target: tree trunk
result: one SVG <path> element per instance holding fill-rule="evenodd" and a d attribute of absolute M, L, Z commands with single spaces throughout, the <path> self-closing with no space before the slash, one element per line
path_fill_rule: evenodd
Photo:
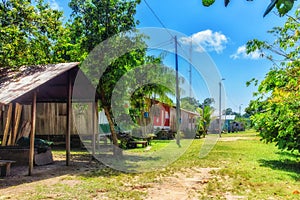
<path fill-rule="evenodd" d="M 104 109 L 103 107 L 106 116 L 109 123 L 112 139 L 113 145 L 113 155 L 118 157 L 123 155 L 122 149 L 120 148 L 119 147 L 118 141 L 117 134 L 115 130 L 114 123 L 112 119 L 112 117 L 110 113 L 110 108 L 105 106 Z"/>

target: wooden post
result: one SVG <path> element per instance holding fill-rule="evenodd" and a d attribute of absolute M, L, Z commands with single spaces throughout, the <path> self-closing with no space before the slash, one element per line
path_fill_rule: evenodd
<path fill-rule="evenodd" d="M 11 117 L 10 128 L 8 136 L 7 145 L 8 146 L 12 145 L 12 140 L 13 132 L 15 121 L 14 114 L 16 111 L 16 104 L 14 103 L 12 103 L 12 108 Z"/>
<path fill-rule="evenodd" d="M 12 103 L 10 103 L 9 106 L 7 115 L 6 122 L 5 126 L 4 133 L 2 141 L 2 146 L 6 146 L 9 132 L 11 122 L 12 112 Z"/>
<path fill-rule="evenodd" d="M 69 70 L 68 75 L 67 92 L 67 118 L 66 123 L 67 121 L 66 138 L 66 166 L 69 166 L 70 164 L 70 147 L 71 129 L 71 123 L 72 105 L 71 99 L 72 95 L 72 89 L 71 74 Z"/>
<path fill-rule="evenodd" d="M 30 142 L 29 160 L 29 170 L 28 175 L 30 176 L 32 175 L 34 159 L 34 141 L 35 137 L 36 119 L 36 105 L 37 93 L 35 90 L 33 93 L 32 103 L 31 112 L 31 125 Z"/>
<path fill-rule="evenodd" d="M 95 158 L 95 148 L 96 144 L 95 139 L 96 139 L 95 126 L 95 117 L 96 119 L 95 114 L 95 103 L 93 100 L 92 105 L 92 109 L 91 107 L 92 111 L 92 159 Z"/>
<path fill-rule="evenodd" d="M 96 122 L 95 126 L 96 124 L 95 128 L 96 138 L 97 150 L 99 150 L 99 126 L 98 121 L 99 123 L 98 108 L 98 99 L 96 96 L 95 103 L 95 122 Z"/>
<path fill-rule="evenodd" d="M 11 145 L 15 145 L 18 132 L 20 123 L 21 116 L 22 110 L 22 105 L 21 105 L 18 103 L 16 103 L 15 114 L 14 121 L 14 125 L 12 134 L 12 138 Z"/>

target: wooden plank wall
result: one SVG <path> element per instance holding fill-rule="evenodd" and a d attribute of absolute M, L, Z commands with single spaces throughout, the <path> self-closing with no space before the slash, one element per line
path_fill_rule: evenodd
<path fill-rule="evenodd" d="M 36 131 L 36 135 L 65 135 L 66 131 L 66 103 L 38 103 L 37 106 Z M 72 123 L 71 134 L 74 135 L 78 134 L 79 131 L 81 135 L 82 134 L 92 134 L 92 103 L 81 103 L 77 108 L 79 109 L 74 109 L 72 116 Z M 22 115 L 20 123 L 20 126 L 27 121 L 31 122 L 31 105 L 23 105 Z M 7 107 L 5 105 L 6 111 L 0 111 L 0 135 L 3 135 L 5 125 L 5 121 L 7 114 Z"/>

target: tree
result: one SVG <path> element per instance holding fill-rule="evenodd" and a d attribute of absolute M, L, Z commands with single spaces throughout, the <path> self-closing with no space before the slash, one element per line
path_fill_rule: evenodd
<path fill-rule="evenodd" d="M 50 8 L 49 4 L 45 4 L 43 0 L 36 0 L 34 4 L 27 0 L 7 0 L 0 2 L 0 22 L 1 26 L 0 33 L 0 70 L 4 70 L 8 68 L 17 70 L 20 66 L 63 62 L 65 60 L 59 48 L 65 44 L 60 39 L 63 35 L 65 31 L 62 21 L 63 13 L 60 11 L 54 10 Z"/>
<path fill-rule="evenodd" d="M 153 131 L 153 126 L 149 125 L 153 120 L 149 114 L 155 113 L 153 105 L 157 104 L 157 100 L 164 103 L 171 105 L 172 101 L 169 97 L 169 95 L 174 95 L 175 81 L 175 71 L 162 65 L 160 57 L 158 58 L 147 56 L 146 59 L 145 64 L 137 67 L 123 75 L 122 79 L 119 82 L 114 89 L 114 94 L 112 103 L 114 108 L 114 116 L 122 127 L 127 127 L 126 131 L 135 128 L 139 129 L 142 133 L 146 134 Z M 128 102 L 129 106 L 124 109 L 124 106 L 117 106 L 122 104 L 122 102 Z M 117 107 L 119 110 L 115 112 Z"/>
<path fill-rule="evenodd" d="M 251 101 L 249 108 L 246 109 L 248 113 L 252 114 L 251 118 L 255 127 L 260 133 L 264 141 L 269 142 L 275 142 L 279 149 L 296 150 L 300 151 L 300 92 L 299 88 L 300 82 L 300 41 L 299 43 L 300 36 L 299 32 L 300 24 L 300 19 L 299 10 L 297 10 L 294 16 L 289 16 L 286 21 L 283 27 L 275 27 L 269 32 L 275 35 L 277 39 L 271 43 L 255 39 L 247 43 L 247 48 L 248 52 L 259 50 L 268 59 L 273 63 L 273 67 L 267 74 L 264 80 L 259 85 L 258 92 L 254 93 L 256 100 Z M 254 79 L 247 83 L 248 85 L 252 82 L 258 83 Z"/>
<path fill-rule="evenodd" d="M 215 102 L 213 98 L 206 98 L 202 104 L 201 106 L 203 107 L 204 106 L 208 106 L 212 107 L 212 104 Z"/>
<path fill-rule="evenodd" d="M 198 108 L 200 103 L 199 104 L 199 100 L 197 100 L 193 97 L 183 97 L 185 98 L 181 98 L 181 108 L 194 112 L 195 112 L 197 108 Z"/>
<path fill-rule="evenodd" d="M 233 115 L 234 113 L 232 109 L 233 108 L 228 108 L 226 109 L 224 114 L 227 115 Z"/>
<path fill-rule="evenodd" d="M 71 35 L 75 38 L 72 38 L 73 42 L 80 43 L 81 50 L 87 53 L 91 52 L 96 46 L 105 40 L 119 33 L 130 30 L 134 28 L 138 22 L 134 18 L 136 11 L 136 7 L 140 2 L 140 0 L 132 0 L 128 1 L 116 0 L 71 0 L 69 4 L 70 7 L 73 11 L 71 17 L 72 17 L 70 26 L 72 27 L 73 35 Z M 83 38 L 79 40 L 77 38 Z"/>
<path fill-rule="evenodd" d="M 196 135 L 198 135 L 200 137 L 202 134 L 205 138 L 205 134 L 206 135 L 211 122 L 212 118 L 211 119 L 214 110 L 213 109 L 211 106 L 206 105 L 205 104 L 203 108 L 197 108 L 196 110 L 199 114 L 200 116 L 197 121 L 197 128 Z"/>
<path fill-rule="evenodd" d="M 115 128 L 116 117 L 113 112 L 112 105 L 117 103 L 113 100 L 113 95 L 129 90 L 130 79 L 124 82 L 125 89 L 116 92 L 115 88 L 122 77 L 127 73 L 140 66 L 153 62 L 146 54 L 146 46 L 143 40 L 144 36 L 125 34 L 120 33 L 134 29 L 137 23 L 134 18 L 136 11 L 136 7 L 140 0 L 132 0 L 128 1 L 116 0 L 71 0 L 69 5 L 73 10 L 71 22 L 68 23 L 71 31 L 70 37 L 73 45 L 80 44 L 76 47 L 81 53 L 83 59 L 100 44 L 106 45 L 108 42 L 110 46 L 103 51 L 95 55 L 100 62 L 108 63 L 108 67 L 103 69 L 101 64 L 96 64 L 91 68 L 83 68 L 88 77 L 94 77 L 95 74 L 99 74 L 99 71 L 103 70 L 100 77 L 96 80 L 97 84 L 97 90 L 100 95 L 100 106 L 104 111 L 109 123 L 112 136 L 112 140 L 114 145 L 114 155 L 121 155 L 122 153 L 118 146 L 118 140 Z M 158 93 L 164 91 L 164 88 L 158 85 L 146 85 L 133 94 L 135 98 L 136 102 L 142 101 L 145 97 L 142 92 L 149 94 L 152 92 Z M 125 49 L 127 45 L 134 48 L 124 54 L 118 55 L 116 59 L 111 59 L 109 53 L 117 54 L 120 49 Z M 112 41 L 107 39 L 113 38 Z"/>
<path fill-rule="evenodd" d="M 265 11 L 263 16 L 265 17 L 272 9 L 276 6 L 276 7 L 278 11 L 280 16 L 283 16 L 291 10 L 294 4 L 294 1 L 296 0 L 271 0 L 271 2 L 267 7 Z M 207 7 L 212 5 L 215 1 L 216 0 L 202 0 L 202 4 Z M 224 4 L 226 8 L 231 0 L 224 0 Z M 249 1 L 254 1 L 252 0 L 246 0 Z"/>
<path fill-rule="evenodd" d="M 210 123 L 212 119 L 212 115 L 214 111 L 214 108 L 210 105 L 214 103 L 214 99 L 212 98 L 206 98 L 203 102 L 203 103 L 199 105 L 199 107 L 195 110 L 199 113 L 200 117 L 197 120 L 197 130 L 196 135 L 198 135 L 200 137 L 202 134 L 205 138 L 205 134 L 207 134 L 208 129 L 210 125 Z"/>

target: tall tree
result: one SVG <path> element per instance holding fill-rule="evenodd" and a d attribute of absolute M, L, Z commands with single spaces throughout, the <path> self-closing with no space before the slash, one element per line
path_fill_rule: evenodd
<path fill-rule="evenodd" d="M 72 39 L 75 43 L 79 42 L 82 51 L 88 53 L 93 50 L 96 46 L 105 40 L 121 32 L 130 30 L 134 28 L 138 22 L 134 18 L 136 11 L 136 7 L 140 2 L 140 0 L 132 0 L 128 1 L 116 0 L 71 0 L 69 4 L 70 7 L 73 11 L 71 17 L 71 25 L 73 33 L 73 38 Z M 78 38 L 83 38 L 80 40 L 76 39 Z"/>
<path fill-rule="evenodd" d="M 59 11 L 50 8 L 49 4 L 45 4 L 43 0 L 37 0 L 33 3 L 27 0 L 7 0 L 0 2 L 0 22 L 1 26 L 0 31 L 0 69 L 9 68 L 18 69 L 19 66 L 26 65 L 31 65 L 62 62 L 65 61 L 64 57 L 61 55 L 60 46 L 64 45 L 60 39 L 64 33 L 64 29 L 62 21 L 63 13 Z"/>
<path fill-rule="evenodd" d="M 213 98 L 206 98 L 203 102 L 201 106 L 203 107 L 204 106 L 208 106 L 212 107 L 212 104 L 215 102 Z"/>
<path fill-rule="evenodd" d="M 136 125 L 141 126 L 145 126 L 140 128 L 144 133 L 148 133 L 153 131 L 153 126 L 148 126 L 153 120 L 149 114 L 154 113 L 149 111 L 155 107 L 151 107 L 156 104 L 159 98 L 159 102 L 163 102 L 171 105 L 171 100 L 168 95 L 174 95 L 175 87 L 175 71 L 162 65 L 160 59 L 151 57 L 153 59 L 147 59 L 146 64 L 142 66 L 137 68 L 132 72 L 127 73 L 126 76 L 130 83 L 127 84 L 124 89 L 128 95 L 127 99 L 130 103 L 131 107 L 130 112 L 132 120 Z M 117 103 L 116 99 L 113 104 Z M 121 97 L 117 99 L 123 99 Z M 147 125 L 148 128 L 144 127 Z"/>
<path fill-rule="evenodd" d="M 230 115 L 234 114 L 233 110 L 231 109 L 233 108 L 228 108 L 226 109 L 224 114 L 226 115 Z"/>
<path fill-rule="evenodd" d="M 267 74 L 265 78 L 260 84 L 258 88 L 258 92 L 255 93 L 256 100 L 251 101 L 250 106 L 246 111 L 252 114 L 251 118 L 253 121 L 255 127 L 266 142 L 275 142 L 279 149 L 297 150 L 300 151 L 300 92 L 299 88 L 300 82 L 300 36 L 299 32 L 300 26 L 300 19 L 299 10 L 296 9 L 295 16 L 289 16 L 283 26 L 274 28 L 269 32 L 275 35 L 277 39 L 274 42 L 260 41 L 256 39 L 248 42 L 247 47 L 249 52 L 258 50 L 263 52 L 261 53 L 273 63 L 273 67 Z M 252 82 L 258 82 L 253 79 Z"/>
<path fill-rule="evenodd" d="M 70 4 L 69 4 L 73 11 L 70 25 L 72 32 L 72 39 L 73 43 L 80 42 L 78 47 L 83 55 L 87 55 L 89 53 L 98 45 L 110 38 L 124 31 L 134 29 L 137 23 L 134 18 L 136 11 L 136 7 L 140 0 L 132 0 L 128 1 L 116 0 L 71 0 Z M 141 39 L 142 38 L 132 38 L 129 36 L 125 36 L 129 44 L 134 43 L 139 43 L 141 44 L 140 48 L 131 51 L 119 56 L 118 58 L 110 62 L 108 66 L 104 71 L 101 77 L 98 77 L 97 86 L 97 90 L 100 95 L 100 106 L 104 111 L 108 120 L 114 146 L 114 155 L 121 155 L 121 151 L 118 147 L 118 141 L 112 108 L 112 100 L 113 90 L 122 76 L 132 69 L 145 63 L 146 54 L 145 47 Z M 115 43 L 110 45 L 109 51 L 118 50 L 119 40 L 116 36 L 115 39 Z M 100 68 L 84 69 L 89 77 L 90 74 L 91 78 L 95 74 L 93 70 L 104 70 Z M 101 52 L 100 58 L 105 61 L 107 52 Z M 79 41 L 78 38 L 82 38 Z"/>

